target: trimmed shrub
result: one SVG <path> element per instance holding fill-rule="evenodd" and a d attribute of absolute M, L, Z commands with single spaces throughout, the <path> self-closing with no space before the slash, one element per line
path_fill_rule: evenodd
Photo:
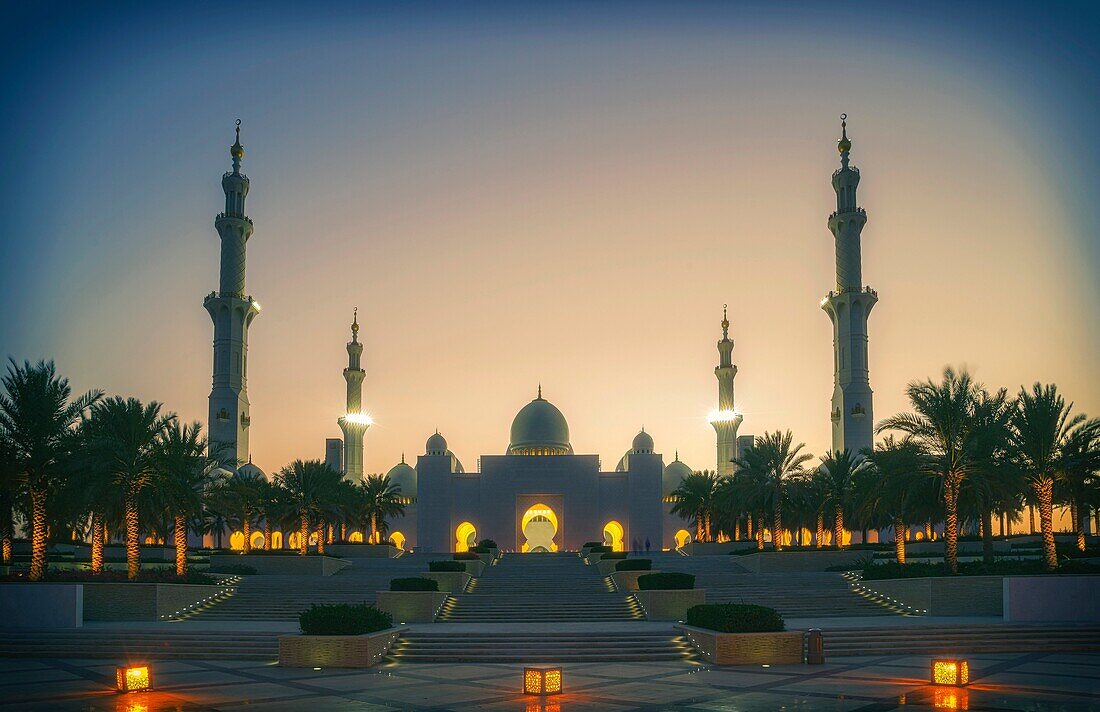
<path fill-rule="evenodd" d="M 480 558 L 477 553 L 468 551 L 469 552 L 458 552 L 453 554 L 453 560 L 459 561 L 480 560 Z"/>
<path fill-rule="evenodd" d="M 612 547 L 600 544 L 596 546 L 591 547 L 590 553 L 603 553 L 612 552 Z"/>
<path fill-rule="evenodd" d="M 608 552 L 596 557 L 599 560 L 604 560 L 627 559 L 627 552 Z"/>
<path fill-rule="evenodd" d="M 390 614 L 365 604 L 353 604 L 311 605 L 310 609 L 300 613 L 299 618 L 301 632 L 306 635 L 360 635 L 385 630 L 392 627 L 392 618 Z"/>
<path fill-rule="evenodd" d="M 395 578 L 390 581 L 390 591 L 438 591 L 438 582 L 433 579 L 414 577 L 409 577 L 405 578 Z"/>
<path fill-rule="evenodd" d="M 438 561 L 430 561 L 428 565 L 429 567 L 429 572 L 464 572 L 466 568 L 465 564 L 461 561 L 449 560 L 442 560 Z"/>
<path fill-rule="evenodd" d="M 603 546 L 602 542 L 593 541 L 591 542 L 585 542 L 582 546 L 582 548 L 588 548 L 592 549 L 598 547 Z"/>
<path fill-rule="evenodd" d="M 494 540 L 486 538 L 479 541 L 477 545 L 480 548 L 494 549 L 498 549 L 497 543 Z"/>
<path fill-rule="evenodd" d="M 493 550 L 486 546 L 477 545 L 479 546 L 470 547 L 468 551 L 477 554 L 491 554 Z"/>
<path fill-rule="evenodd" d="M 1082 561 L 1063 559 L 1058 568 L 1051 572 L 1046 570 L 1041 560 L 1009 560 L 997 560 L 992 564 L 976 561 L 959 563 L 959 576 L 990 575 L 996 576 L 1056 574 L 1093 574 L 1100 573 L 1100 565 L 1092 564 Z M 871 580 L 953 576 L 944 563 L 910 563 L 906 564 L 888 563 L 878 563 L 863 567 L 863 580 Z"/>
<path fill-rule="evenodd" d="M 651 570 L 652 566 L 652 560 L 648 559 L 629 559 L 617 562 L 615 569 L 617 571 L 628 571 Z"/>
<path fill-rule="evenodd" d="M 653 573 L 639 576 L 638 581 L 639 590 L 680 590 L 693 589 L 695 584 L 695 575 L 676 572 L 665 572 L 663 573 Z"/>
<path fill-rule="evenodd" d="M 785 630 L 785 624 L 781 615 L 774 609 L 762 606 L 743 604 L 705 604 L 694 606 L 688 609 L 685 621 L 687 625 L 727 633 L 781 632 Z"/>

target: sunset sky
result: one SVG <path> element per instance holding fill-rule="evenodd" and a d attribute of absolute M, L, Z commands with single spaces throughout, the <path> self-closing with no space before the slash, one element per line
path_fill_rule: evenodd
<path fill-rule="evenodd" d="M 255 462 L 270 473 L 295 458 L 322 457 L 325 437 L 338 437 L 352 308 L 359 306 L 367 407 L 377 422 L 366 435 L 366 471 L 385 471 L 405 453 L 412 460 L 437 426 L 470 471 L 479 455 L 504 452 L 513 415 L 542 388 L 569 420 L 575 451 L 600 454 L 610 470 L 643 424 L 669 461 L 675 450 L 694 469 L 715 467 L 714 433 L 704 419 L 718 399 L 715 367 L 723 302 L 729 305 L 742 435 L 789 427 L 817 455 L 830 445 L 831 325 L 818 300 L 834 285 L 833 239 L 827 228 L 840 112 L 848 112 L 853 164 L 862 170 L 864 281 L 880 293 L 868 330 L 876 419 L 903 410 L 905 383 L 963 364 L 991 387 L 1054 381 L 1078 409 L 1100 417 L 1100 93 L 1097 9 L 1082 4 L 834 3 L 308 3 L 8 4 L 2 48 L 0 356 L 53 359 L 75 386 L 159 401 L 188 420 L 206 421 L 213 330 L 201 299 L 218 285 L 220 181 L 239 116 L 251 190 L 245 210 L 257 226 L 248 246 L 248 290 L 264 307 L 250 331 L 251 448 Z"/>

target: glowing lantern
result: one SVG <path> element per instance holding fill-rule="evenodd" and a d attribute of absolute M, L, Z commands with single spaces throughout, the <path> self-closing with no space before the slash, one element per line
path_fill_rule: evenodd
<path fill-rule="evenodd" d="M 968 690 L 964 688 L 944 687 L 934 687 L 933 704 L 934 708 L 938 710 L 969 710 Z"/>
<path fill-rule="evenodd" d="M 560 667 L 524 667 L 523 672 L 523 690 L 525 694 L 544 695 L 560 694 L 562 690 L 562 671 Z"/>
<path fill-rule="evenodd" d="M 944 685 L 960 687 L 967 685 L 969 681 L 969 669 L 967 660 L 951 659 L 933 659 L 931 663 L 931 683 L 938 685 Z"/>
<path fill-rule="evenodd" d="M 146 691 L 151 689 L 151 674 L 149 666 L 145 665 L 137 666 L 118 666 L 116 669 L 117 690 L 124 693 L 142 691 Z"/>

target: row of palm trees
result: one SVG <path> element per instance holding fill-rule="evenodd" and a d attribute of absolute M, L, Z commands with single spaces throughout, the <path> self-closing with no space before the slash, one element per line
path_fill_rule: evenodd
<path fill-rule="evenodd" d="M 807 465 L 813 458 L 789 432 L 764 433 L 735 463 L 735 474 L 725 478 L 704 470 L 685 478 L 674 494 L 674 513 L 696 522 L 696 541 L 710 541 L 715 535 L 754 538 L 762 550 L 765 528 L 770 528 L 774 548 L 782 549 L 786 529 L 800 536 L 803 530 L 814 530 L 817 546 L 824 545 L 827 525 L 831 525 L 834 545 L 843 546 L 845 528 L 876 529 L 893 527 L 897 560 L 905 563 L 905 539 L 911 528 L 920 527 L 929 539 L 936 525 L 943 523 L 945 565 L 953 572 L 958 571 L 958 541 L 961 523 L 976 523 L 982 536 L 984 560 L 993 562 L 993 520 L 999 518 L 1004 532 L 1026 506 L 1038 509 L 1046 569 L 1053 570 L 1058 564 L 1053 527 L 1053 511 L 1055 504 L 1069 508 L 1078 548 L 1084 550 L 1088 513 L 1100 507 L 1100 420 L 1077 415 L 1053 385 L 1036 384 L 1011 398 L 1004 388 L 991 393 L 967 372 L 946 368 L 940 383 L 929 380 L 910 383 L 905 390 L 913 410 L 887 418 L 875 430 L 886 437 L 868 452 L 828 452 L 815 467 Z"/>
<path fill-rule="evenodd" d="M 46 572 L 49 533 L 72 532 L 74 537 L 90 538 L 92 571 L 102 571 L 108 532 L 120 533 L 125 544 L 128 578 L 139 576 L 141 536 L 174 543 L 177 575 L 187 574 L 188 533 L 214 533 L 219 542 L 227 526 L 243 530 L 245 551 L 249 551 L 253 527 L 264 526 L 264 548 L 271 549 L 272 527 L 295 526 L 299 532 L 299 554 L 306 555 L 311 535 L 315 534 L 319 551 L 338 534 L 345 541 L 349 527 L 369 527 L 371 541 L 380 540 L 387 519 L 405 514 L 399 488 L 382 475 L 372 475 L 355 485 L 318 460 L 298 460 L 283 468 L 271 483 L 259 475 L 250 477 L 230 472 L 238 463 L 222 463 L 217 448 L 210 448 L 199 424 L 183 422 L 156 402 L 143 403 L 135 398 L 107 397 L 98 389 L 74 396 L 68 380 L 58 375 L 52 362 L 9 362 L 0 393 L 0 536 L 3 564 L 11 563 L 16 519 L 23 519 L 31 539 L 30 580 L 41 580 Z"/>

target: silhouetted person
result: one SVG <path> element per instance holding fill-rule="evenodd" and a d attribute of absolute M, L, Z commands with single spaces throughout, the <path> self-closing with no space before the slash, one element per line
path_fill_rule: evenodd
<path fill-rule="evenodd" d="M 648 554 L 649 553 L 651 545 L 651 543 L 648 537 L 647 537 L 645 541 L 645 550 Z"/>

